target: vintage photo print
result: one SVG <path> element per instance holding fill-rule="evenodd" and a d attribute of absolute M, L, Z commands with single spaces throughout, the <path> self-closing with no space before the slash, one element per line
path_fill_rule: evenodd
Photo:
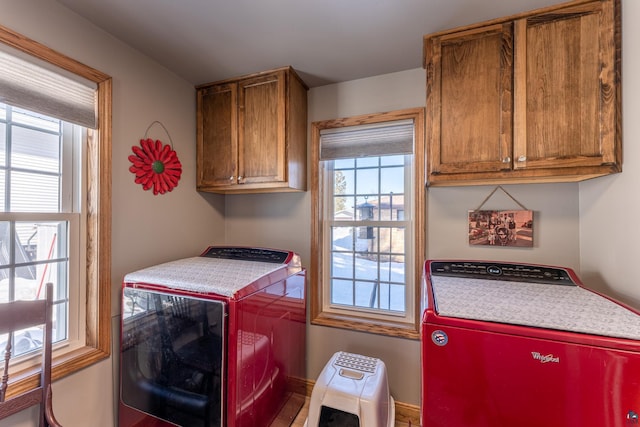
<path fill-rule="evenodd" d="M 468 237 L 470 245 L 508 246 L 511 247 L 533 247 L 533 211 L 527 210 L 477 210 L 468 212 Z"/>

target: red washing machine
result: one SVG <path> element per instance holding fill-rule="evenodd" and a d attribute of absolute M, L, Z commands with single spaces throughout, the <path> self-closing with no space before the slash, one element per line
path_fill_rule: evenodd
<path fill-rule="evenodd" d="M 421 427 L 623 427 L 640 425 L 640 317 L 637 312 L 583 287 L 575 273 L 567 268 L 525 264 L 467 261 L 433 261 L 425 262 L 421 355 L 422 359 L 422 390 Z"/>
<path fill-rule="evenodd" d="M 292 422 L 305 400 L 293 394 L 305 377 L 305 337 L 306 331 L 305 270 L 301 267 L 300 256 L 290 251 L 244 247 L 209 247 L 199 256 L 165 263 L 127 274 L 123 280 L 121 333 L 119 427 L 152 426 L 156 427 L 175 426 L 239 426 L 254 427 L 271 425 L 273 421 Z"/>

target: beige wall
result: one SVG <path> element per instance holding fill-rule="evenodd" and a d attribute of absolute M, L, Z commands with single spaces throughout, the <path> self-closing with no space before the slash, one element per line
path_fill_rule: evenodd
<path fill-rule="evenodd" d="M 640 122 L 637 115 L 640 109 L 640 51 L 635 44 L 640 37 L 640 29 L 637 23 L 640 18 L 640 2 L 632 0 L 622 0 L 623 18 L 623 58 L 622 62 L 623 98 L 623 136 L 624 152 L 623 173 L 612 176 L 580 183 L 580 246 L 582 279 L 598 289 L 606 292 L 640 309 L 640 276 L 638 268 L 640 261 L 640 185 L 640 145 L 637 140 L 640 136 Z"/>
<path fill-rule="evenodd" d="M 294 250 L 300 253 L 305 267 L 309 267 L 310 245 L 310 192 L 302 194 L 290 194 L 255 196 L 245 195 L 226 198 L 226 237 L 228 243 L 268 245 Z M 307 377 L 315 380 L 326 363 L 336 351 L 342 350 L 381 358 L 385 361 L 389 372 L 391 392 L 396 400 L 408 403 L 418 404 L 419 394 L 419 350 L 418 341 L 392 338 L 325 327 L 309 326 L 307 345 Z M 424 106 L 424 69 L 412 70 L 311 89 L 308 95 L 308 112 L 309 122 L 370 113 Z"/>
<path fill-rule="evenodd" d="M 119 286 L 124 273 L 154 263 L 195 254 L 209 244 L 221 243 L 255 245 L 292 249 L 300 253 L 305 265 L 309 265 L 310 193 L 223 196 L 198 194 L 195 190 L 195 110 L 194 87 L 50 0 L 0 0 L 0 23 L 113 76 L 114 83 L 113 154 L 113 328 L 117 331 Z M 529 209 L 535 210 L 535 246 L 529 249 L 469 247 L 466 238 L 466 211 L 477 207 L 494 187 L 428 189 L 428 258 L 465 258 L 509 260 L 571 266 L 587 280 L 640 302 L 640 292 L 633 267 L 637 260 L 636 242 L 640 240 L 635 218 L 640 206 L 637 184 L 640 180 L 640 149 L 633 139 L 640 134 L 640 123 L 632 118 L 640 102 L 632 96 L 640 92 L 640 52 L 628 48 L 624 51 L 625 173 L 580 184 L 552 184 L 505 186 L 508 192 Z M 345 350 L 381 357 L 388 365 L 392 393 L 397 401 L 419 404 L 419 342 L 323 327 L 308 326 L 308 378 L 315 378 L 334 351 Z M 311 89 L 309 93 L 309 122 L 424 105 L 424 70 L 419 69 Z M 113 426 L 116 363 L 113 358 L 54 383 L 56 415 L 66 427 Z M 166 196 L 154 196 L 134 184 L 127 157 L 152 120 L 161 120 L 170 132 L 185 172 L 178 188 Z M 623 0 L 625 48 L 640 36 L 634 22 L 640 18 L 640 4 L 632 0 Z M 32 425 L 33 411 L 26 411 L 0 423 L 0 427 Z M 511 199 L 498 193 L 484 206 L 489 209 L 515 208 Z M 163 139 L 164 135 L 156 131 L 151 137 Z"/>
<path fill-rule="evenodd" d="M 193 86 L 56 3 L 49 0 L 0 0 L 0 23 L 31 38 L 112 76 L 113 92 L 112 271 L 112 330 L 118 331 L 119 293 L 122 278 L 127 272 L 152 264 L 181 257 L 196 255 L 208 245 L 224 242 L 224 197 L 198 194 L 195 190 L 195 91 Z M 112 358 L 54 383 L 54 406 L 57 417 L 66 427 L 114 427 L 114 398 L 116 391 L 117 358 Z M 170 194 L 155 196 L 133 182 L 133 175 L 129 172 L 131 147 L 138 144 L 148 126 L 155 120 L 161 121 L 168 130 L 183 167 L 183 174 L 178 186 Z M 0 423 L 0 427 L 24 427 L 32 425 L 32 411 L 26 411 Z M 168 139 L 160 127 L 154 125 L 149 136 L 167 143 Z M 113 348 L 118 349 L 118 337 L 114 336 Z"/>
<path fill-rule="evenodd" d="M 572 268 L 579 272 L 580 262 L 579 258 L 578 183 L 560 184 L 506 185 L 502 186 L 512 197 L 529 210 L 533 210 L 534 220 L 533 236 L 534 240 L 533 248 L 473 246 L 468 245 L 467 225 L 468 211 L 478 208 L 496 186 L 442 188 L 429 188 L 428 193 L 427 238 L 428 244 L 427 253 L 429 258 L 486 259 L 565 266 Z M 493 195 L 481 208 L 487 210 L 508 210 L 521 208 L 509 196 L 498 189 Z"/>
<path fill-rule="evenodd" d="M 578 210 L 578 184 L 546 184 L 523 186 L 504 186 L 506 190 L 528 209 L 535 211 L 534 248 L 469 247 L 467 239 L 468 226 L 467 211 L 478 207 L 494 187 L 429 188 L 428 193 L 428 257 L 507 260 L 579 267 Z M 310 193 L 255 196 L 247 194 L 226 199 L 226 238 L 229 243 L 273 245 L 298 251 L 302 256 L 304 266 L 309 266 L 310 242 Z M 381 358 L 388 367 L 391 392 L 397 401 L 418 405 L 420 400 L 420 350 L 419 341 L 378 336 L 371 334 L 318 326 L 308 326 L 307 376 L 314 380 L 334 352 L 343 350 Z M 423 68 L 310 89 L 309 94 L 309 122 L 421 106 L 425 105 L 425 73 Z M 499 190 L 483 207 L 489 209 L 513 209 L 519 207 L 507 196 Z"/>

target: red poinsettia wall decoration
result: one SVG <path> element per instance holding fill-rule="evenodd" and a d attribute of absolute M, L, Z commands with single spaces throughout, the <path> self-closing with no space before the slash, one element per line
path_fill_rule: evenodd
<path fill-rule="evenodd" d="M 140 140 L 140 147 L 136 146 L 132 147 L 134 154 L 128 157 L 132 164 L 129 170 L 135 174 L 135 183 L 142 185 L 144 190 L 153 189 L 153 195 L 164 194 L 173 190 L 178 184 L 182 171 L 182 166 L 175 152 L 169 144 L 165 145 L 159 140 L 153 140 L 149 138 Z"/>

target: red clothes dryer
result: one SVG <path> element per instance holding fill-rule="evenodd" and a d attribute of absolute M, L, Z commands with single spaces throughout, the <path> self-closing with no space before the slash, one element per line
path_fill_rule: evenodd
<path fill-rule="evenodd" d="M 127 274 L 123 281 L 121 330 L 119 427 L 146 426 L 242 426 L 253 427 L 270 425 L 276 418 L 286 423 L 293 420 L 305 400 L 294 396 L 293 391 L 305 377 L 305 330 L 306 324 L 305 273 L 298 255 L 292 252 L 260 248 L 236 247 L 210 247 L 200 256 L 165 263 Z"/>
<path fill-rule="evenodd" d="M 635 311 L 583 287 L 575 273 L 569 268 L 492 262 L 431 260 L 425 263 L 421 353 L 422 357 L 422 392 L 421 427 L 615 427 L 640 425 L 640 316 Z"/>

